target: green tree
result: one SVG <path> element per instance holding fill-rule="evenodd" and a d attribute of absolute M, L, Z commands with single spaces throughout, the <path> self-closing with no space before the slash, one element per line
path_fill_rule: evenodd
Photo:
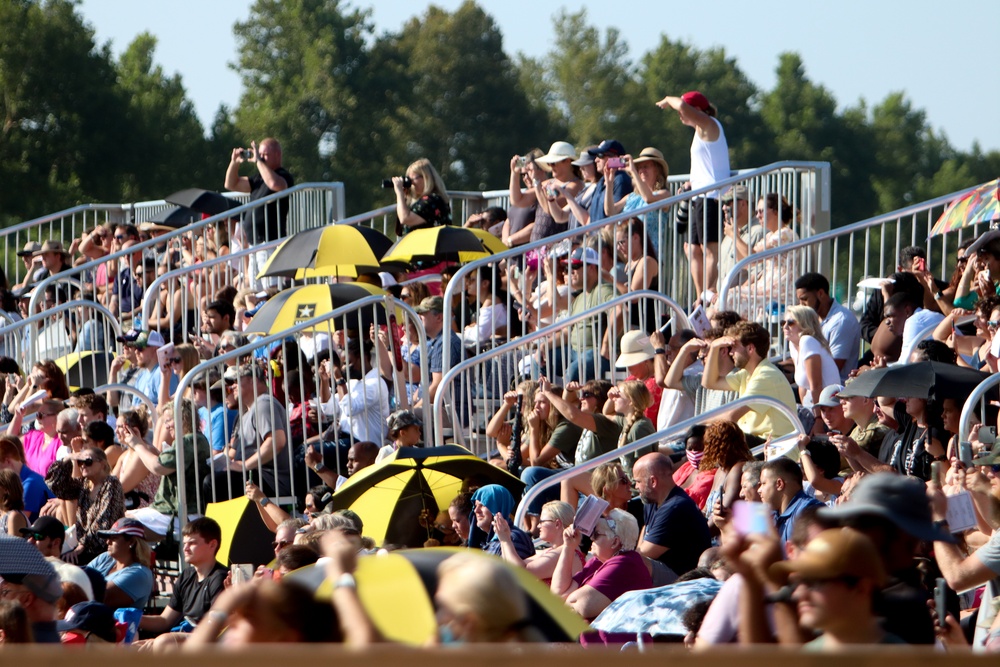
<path fill-rule="evenodd" d="M 285 165 L 300 183 L 312 180 L 344 180 L 349 208 L 363 210 L 372 203 L 369 184 L 382 176 L 381 156 L 391 149 L 386 140 L 392 114 L 391 99 L 396 86 L 390 74 L 395 70 L 374 60 L 367 43 L 373 37 L 369 11 L 356 10 L 338 0 L 257 0 L 251 9 L 249 19 L 234 26 L 239 56 L 236 68 L 243 80 L 244 92 L 235 116 L 241 146 L 270 135 L 282 142 Z"/>
<path fill-rule="evenodd" d="M 92 30 L 85 25 L 70 0 L 10 0 L 0 3 L 0 124 L 0 210 L 15 220 L 32 217 L 90 199 L 115 199 L 116 189 L 113 174 L 122 116 L 123 101 L 115 85 L 115 75 L 108 47 L 96 48 Z"/>
<path fill-rule="evenodd" d="M 225 163 L 215 158 L 215 174 L 209 167 L 211 156 L 207 153 L 208 144 L 192 103 L 187 99 L 180 75 L 166 76 L 160 65 L 154 65 L 153 57 L 157 40 L 147 32 L 136 37 L 120 57 L 118 64 L 118 84 L 128 102 L 124 132 L 128 135 L 127 145 L 129 150 L 120 155 L 118 161 L 121 196 L 126 200 L 156 199 L 183 188 L 195 186 L 218 190 Z"/>
<path fill-rule="evenodd" d="M 553 140 L 551 119 L 546 111 L 530 103 L 519 82 L 518 71 L 504 50 L 502 36 L 493 19 L 472 1 L 466 1 L 453 14 L 432 5 L 422 17 L 409 20 L 399 34 L 388 37 L 388 44 L 407 65 L 404 73 L 407 83 L 400 88 L 399 105 L 394 109 L 399 123 L 392 128 L 396 150 L 390 163 L 398 173 L 413 159 L 426 156 L 436 166 L 450 189 L 481 189 L 502 186 L 507 182 L 510 156 L 534 146 L 546 147 Z"/>

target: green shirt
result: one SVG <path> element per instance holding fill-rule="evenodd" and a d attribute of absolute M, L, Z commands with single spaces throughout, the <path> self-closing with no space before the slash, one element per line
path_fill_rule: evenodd
<path fill-rule="evenodd" d="M 183 440 L 187 514 L 200 514 L 198 495 L 201 486 L 200 479 L 211 472 L 210 464 L 205 462 L 214 455 L 209 442 L 201 433 L 196 435 L 187 434 Z M 170 447 L 162 452 L 158 458 L 159 463 L 174 472 L 162 476 L 159 487 L 151 507 L 162 514 L 172 516 L 177 515 L 178 493 L 176 448 Z"/>
<path fill-rule="evenodd" d="M 615 296 L 614 288 L 608 283 L 601 283 L 595 288 L 588 292 L 582 292 L 574 300 L 571 307 L 570 316 L 577 315 L 597 306 L 611 301 Z M 584 321 L 572 326 L 571 331 L 571 345 L 576 352 L 582 353 L 595 347 L 593 321 Z"/>

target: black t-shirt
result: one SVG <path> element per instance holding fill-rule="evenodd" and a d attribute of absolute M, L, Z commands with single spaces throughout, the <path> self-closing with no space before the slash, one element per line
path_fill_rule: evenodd
<path fill-rule="evenodd" d="M 203 581 L 198 581 L 197 572 L 194 567 L 186 567 L 179 576 L 175 584 L 169 605 L 172 609 L 181 612 L 183 618 L 187 618 L 197 623 L 210 609 L 215 599 L 224 589 L 224 582 L 229 569 L 217 562 Z"/>
<path fill-rule="evenodd" d="M 711 537 L 705 516 L 686 492 L 679 487 L 675 487 L 659 507 L 651 504 L 645 505 L 645 531 L 644 540 L 656 545 L 667 547 L 666 551 L 657 559 L 669 567 L 678 575 L 694 569 L 702 552 L 711 546 Z"/>
<path fill-rule="evenodd" d="M 255 245 L 287 236 L 287 218 L 289 206 L 289 198 L 282 198 L 266 205 L 255 209 L 244 215 L 242 223 L 244 235 L 250 245 Z M 251 190 L 250 202 L 256 201 L 274 193 L 266 184 L 259 173 L 248 178 Z M 283 166 L 273 171 L 285 180 L 288 188 L 294 186 L 294 178 Z"/>

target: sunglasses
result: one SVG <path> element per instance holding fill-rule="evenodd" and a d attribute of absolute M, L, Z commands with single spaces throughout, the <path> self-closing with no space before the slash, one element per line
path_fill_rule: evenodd
<path fill-rule="evenodd" d="M 127 239 L 128 237 L 124 235 L 115 235 L 114 238 L 115 240 L 122 241 Z"/>
<path fill-rule="evenodd" d="M 1000 321 L 990 320 L 991 321 L 987 321 L 987 326 L 993 328 L 995 328 L 1000 327 Z"/>
<path fill-rule="evenodd" d="M 45 535 L 35 532 L 28 534 L 28 537 L 33 538 L 36 542 L 44 540 L 49 538 L 49 536 Z"/>
<path fill-rule="evenodd" d="M 403 299 L 407 299 L 411 298 L 412 295 L 409 293 L 401 293 L 400 296 Z"/>
<path fill-rule="evenodd" d="M 178 357 L 173 357 L 168 360 L 169 362 L 174 364 L 178 364 L 182 362 L 182 359 Z"/>
<path fill-rule="evenodd" d="M 783 327 L 790 327 L 797 324 L 798 323 L 794 320 L 790 319 L 786 320 L 782 320 L 778 323 Z"/>
<path fill-rule="evenodd" d="M 580 398 L 583 399 L 590 399 L 595 398 L 597 397 L 595 393 L 589 391 L 585 391 L 580 393 Z"/>
<path fill-rule="evenodd" d="M 77 460 L 78 464 L 83 467 L 89 467 L 95 463 L 95 459 L 91 458 L 87 458 L 85 459 L 81 459 Z"/>
<path fill-rule="evenodd" d="M 295 543 L 292 541 L 275 541 L 271 543 L 273 549 L 282 549 Z"/>

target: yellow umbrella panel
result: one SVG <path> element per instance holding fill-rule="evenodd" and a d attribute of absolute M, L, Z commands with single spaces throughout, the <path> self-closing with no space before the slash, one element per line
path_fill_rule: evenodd
<path fill-rule="evenodd" d="M 284 290 L 268 300 L 256 313 L 245 331 L 248 335 L 254 333 L 264 335 L 279 333 L 301 323 L 370 296 L 385 296 L 386 292 L 379 287 L 365 283 L 338 283 L 330 285 L 319 284 L 295 287 Z M 386 324 L 385 308 L 380 303 L 363 307 L 360 311 L 343 317 L 328 325 L 324 323 L 315 327 L 315 331 L 326 332 L 335 329 L 354 329 L 367 332 L 371 323 Z"/>
<path fill-rule="evenodd" d="M 379 259 L 390 247 L 391 241 L 381 233 L 368 227 L 347 225 L 329 225 L 325 227 L 300 232 L 290 237 L 278 246 L 259 273 L 258 278 L 277 276 L 298 279 L 323 276 L 356 277 L 362 273 L 378 272 L 379 268 Z"/>
<path fill-rule="evenodd" d="M 382 258 L 382 262 L 400 262 L 404 263 L 448 261 L 466 263 L 489 256 L 507 249 L 499 240 L 486 232 L 466 228 L 447 226 L 442 226 L 414 230 L 396 242 Z"/>

